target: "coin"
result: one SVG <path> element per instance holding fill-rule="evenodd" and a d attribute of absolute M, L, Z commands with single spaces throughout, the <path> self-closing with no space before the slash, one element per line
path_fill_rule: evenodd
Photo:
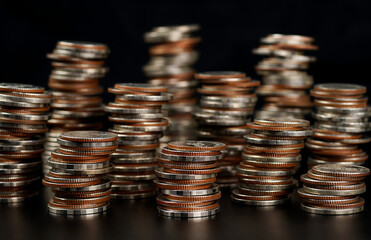
<path fill-rule="evenodd" d="M 272 118 L 265 119 L 255 118 L 253 123 L 248 123 L 247 126 L 250 131 L 244 137 L 246 145 L 242 154 L 242 159 L 237 169 L 237 174 L 239 183 L 237 189 L 232 192 L 232 200 L 235 202 L 248 205 L 263 206 L 279 205 L 285 203 L 289 198 L 289 196 L 297 185 L 297 181 L 293 177 L 300 163 L 301 159 L 300 151 L 304 146 L 304 139 L 313 132 L 309 128 L 309 121 L 298 119 L 270 119 Z"/>
<path fill-rule="evenodd" d="M 167 129 L 169 124 L 162 111 L 162 106 L 171 99 L 171 95 L 167 91 L 167 87 L 147 84 L 131 83 L 117 83 L 114 88 L 108 90 L 116 95 L 115 101 L 106 106 L 105 110 L 111 114 L 109 120 L 114 123 L 113 127 L 108 131 L 114 134 L 118 134 L 118 147 L 112 155 L 111 162 L 114 166 L 113 172 L 108 176 L 114 181 L 113 198 L 118 199 L 135 199 L 151 197 L 155 195 L 155 188 L 152 181 L 155 177 L 155 169 L 157 165 L 155 157 L 157 148 L 159 147 L 159 139 L 163 136 L 163 132 Z M 148 186 L 145 192 L 138 192 L 140 187 L 144 185 Z"/>
<path fill-rule="evenodd" d="M 61 133 L 74 130 L 99 130 L 102 126 L 101 120 L 104 115 L 104 111 L 101 103 L 102 101 L 99 95 L 104 91 L 99 85 L 99 79 L 104 77 L 108 70 L 104 65 L 104 61 L 107 57 L 109 53 L 107 45 L 100 43 L 77 41 L 58 41 L 55 48 L 51 54 L 47 54 L 47 58 L 51 59 L 53 69 L 49 77 L 49 86 L 52 90 L 53 100 L 51 118 L 48 123 L 52 131 Z M 49 139 L 48 142 L 52 143 L 56 143 L 56 139 Z M 45 153 L 45 160 L 49 156 Z"/>
<path fill-rule="evenodd" d="M 111 189 L 110 191 L 111 181 L 104 177 L 105 174 L 111 172 L 113 167 L 109 162 L 111 152 L 117 147 L 117 135 L 109 132 L 91 131 L 71 131 L 62 133 L 57 139 L 57 142 L 62 144 L 56 150 L 52 151 L 51 157 L 47 160 L 51 169 L 45 176 L 43 180 L 43 184 L 50 187 L 55 196 L 50 201 L 48 205 L 49 212 L 53 214 L 72 215 L 83 215 L 99 213 L 106 211 L 109 204 Z M 100 151 L 108 147 L 110 151 Z M 91 145 L 94 144 L 104 144 L 105 145 Z"/>
<path fill-rule="evenodd" d="M 217 158 L 209 159 L 207 164 L 205 165 L 202 158 L 221 155 L 221 150 L 225 149 L 225 145 L 219 142 L 197 141 L 188 141 L 183 142 L 179 141 L 170 142 L 167 148 L 162 148 L 161 153 L 166 154 L 173 151 L 178 157 L 188 157 L 192 156 L 192 160 L 186 161 L 181 161 L 162 159 L 160 153 L 159 162 L 164 163 L 163 167 L 155 170 L 157 178 L 154 182 L 158 192 L 157 201 L 159 214 L 171 217 L 185 218 L 198 217 L 204 217 L 215 214 L 214 210 L 219 208 L 218 200 L 221 195 L 219 191 L 219 187 L 215 184 L 216 179 L 216 175 L 220 170 L 216 163 Z"/>
<path fill-rule="evenodd" d="M 1 134 L 0 145 L 0 155 L 2 159 L 0 163 L 0 171 L 1 175 L 0 180 L 0 202 L 8 203 L 24 201 L 38 194 L 38 185 L 40 181 L 41 160 L 41 156 L 44 151 L 44 144 L 46 140 L 44 134 L 48 130 L 46 124 L 48 116 L 49 105 L 51 101 L 51 96 L 50 92 L 45 91 L 43 87 L 36 86 L 28 84 L 8 83 L 0 83 L 0 130 Z"/>
<path fill-rule="evenodd" d="M 194 114 L 199 124 L 201 129 L 198 130 L 198 135 L 200 139 L 210 141 L 216 141 L 224 143 L 228 148 L 233 147 L 235 151 L 229 151 L 225 154 L 225 158 L 220 160 L 220 165 L 222 169 L 218 179 L 224 183 L 220 186 L 227 187 L 233 187 L 237 184 L 237 179 L 235 175 L 237 166 L 241 158 L 240 156 L 243 149 L 243 136 L 246 132 L 247 127 L 246 125 L 251 119 L 257 99 L 255 92 L 256 87 L 260 85 L 259 81 L 255 81 L 248 77 L 243 72 L 231 71 L 209 71 L 195 74 L 195 78 L 200 82 L 201 86 L 197 91 L 201 94 L 200 105 Z M 225 160 L 233 155 L 237 157 L 232 161 Z"/>
<path fill-rule="evenodd" d="M 314 133 L 313 137 L 308 139 L 306 145 L 311 153 L 310 159 L 307 166 L 312 167 L 317 164 L 324 163 L 339 163 L 342 165 L 362 165 L 367 158 L 361 147 L 358 145 L 367 143 L 369 139 L 365 133 L 371 130 L 369 122 L 370 114 L 367 105 L 368 98 L 363 95 L 366 93 L 366 87 L 357 84 L 337 83 L 324 83 L 315 85 L 311 93 L 315 100 L 315 110 L 312 115 L 315 120 L 314 127 Z M 353 154 L 364 154 L 361 158 L 353 159 Z"/>
<path fill-rule="evenodd" d="M 165 132 L 164 137 L 160 139 L 161 144 L 163 145 L 171 141 L 193 139 L 196 134 L 196 122 L 192 117 L 192 113 L 196 107 L 197 101 L 195 94 L 196 92 L 197 81 L 193 79 L 194 70 L 193 66 L 198 59 L 198 53 L 195 47 L 202 39 L 196 35 L 201 26 L 194 24 L 188 25 L 154 27 L 148 32 L 144 34 L 144 41 L 150 44 L 149 49 L 150 58 L 147 64 L 143 68 L 145 75 L 149 78 L 147 82 L 153 86 L 166 86 L 173 97 L 163 107 L 164 111 L 169 119 L 170 126 Z M 151 99 L 160 98 L 157 96 L 152 96 Z M 178 122 L 181 118 L 182 123 Z M 142 97 L 147 99 L 149 97 Z"/>
<path fill-rule="evenodd" d="M 264 104 L 261 110 L 256 113 L 256 117 L 261 118 L 285 118 L 289 117 L 294 118 L 307 118 L 311 112 L 312 102 L 307 94 L 313 83 L 313 78 L 305 72 L 308 69 L 311 62 L 315 61 L 315 58 L 304 54 L 307 51 L 317 50 L 317 46 L 313 45 L 314 39 L 306 36 L 275 34 L 271 34 L 261 39 L 261 45 L 257 48 L 253 50 L 254 54 L 265 56 L 265 58 L 259 62 L 255 68 L 258 74 L 262 76 L 262 86 L 257 90 L 257 94 L 262 97 Z"/>
<path fill-rule="evenodd" d="M 301 176 L 301 179 L 304 183 L 303 188 L 298 190 L 298 194 L 302 201 L 302 209 L 307 212 L 317 214 L 331 215 L 354 214 L 363 211 L 364 200 L 357 196 L 365 192 L 366 187 L 363 181 L 370 172 L 368 168 L 360 166 L 336 164 L 320 164 L 315 166 L 305 174 Z"/>

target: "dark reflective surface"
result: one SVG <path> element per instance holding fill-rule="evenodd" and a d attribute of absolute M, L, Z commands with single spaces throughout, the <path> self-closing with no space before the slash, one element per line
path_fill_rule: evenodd
<path fill-rule="evenodd" d="M 238 205 L 230 202 L 230 192 L 224 190 L 221 202 L 221 212 L 215 217 L 208 219 L 179 220 L 162 217 L 157 215 L 154 199 L 135 201 L 112 201 L 110 211 L 103 215 L 76 218 L 50 215 L 47 211 L 47 202 L 50 197 L 50 192 L 44 188 L 39 197 L 25 203 L 16 205 L 0 205 L 0 239 L 94 239 L 210 239 L 327 239 L 370 239 L 371 227 L 371 217 L 368 210 L 371 206 L 368 203 L 370 194 L 366 194 L 366 210 L 360 214 L 345 216 L 324 216 L 307 214 L 300 210 L 298 199 L 295 194 L 290 204 L 277 207 L 261 208 Z"/>

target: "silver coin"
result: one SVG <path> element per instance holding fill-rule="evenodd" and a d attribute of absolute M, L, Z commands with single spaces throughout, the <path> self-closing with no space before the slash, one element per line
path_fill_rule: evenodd
<path fill-rule="evenodd" d="M 303 190 L 309 193 L 321 195 L 325 195 L 344 196 L 359 195 L 365 192 L 366 191 L 366 187 L 365 186 L 361 188 L 356 188 L 347 190 L 341 189 L 323 189 L 306 186 L 304 183 L 303 188 Z M 361 184 L 357 184 L 357 186 L 361 186 Z"/>
<path fill-rule="evenodd" d="M 313 171 L 323 174 L 329 175 L 332 176 L 340 176 L 359 177 L 366 176 L 370 174 L 370 170 L 366 167 L 360 166 L 346 166 L 330 164 L 325 164 L 327 165 L 320 165 L 313 168 Z"/>
<path fill-rule="evenodd" d="M 169 173 L 164 171 L 163 168 L 159 168 L 155 170 L 157 176 L 161 178 L 175 180 L 199 180 L 208 179 L 216 177 L 216 174 L 185 174 L 173 173 Z"/>
<path fill-rule="evenodd" d="M 21 92 L 25 91 L 29 91 L 44 92 L 44 88 L 42 87 L 37 86 L 29 84 L 13 83 L 0 83 L 0 92 L 1 90 L 5 91 L 9 90 L 18 92 L 19 91 Z"/>
<path fill-rule="evenodd" d="M 86 139 L 90 142 L 110 141 L 115 141 L 113 140 L 117 139 L 117 135 L 113 133 L 100 131 L 72 131 L 68 132 L 65 132 L 60 135 L 59 138 L 64 139 L 70 141 L 82 141 Z"/>
<path fill-rule="evenodd" d="M 81 170 L 94 170 L 102 168 L 106 168 L 109 166 L 109 162 L 95 163 L 79 163 L 81 164 L 74 163 L 70 163 L 60 162 L 56 161 L 51 158 L 48 161 L 48 165 L 56 169 L 62 169 Z"/>
<path fill-rule="evenodd" d="M 101 182 L 97 184 L 85 187 L 73 188 L 65 188 L 53 187 L 53 190 L 60 191 L 80 192 L 98 191 L 99 190 L 107 189 L 111 187 L 112 183 L 110 179 L 106 177 L 101 178 Z"/>
<path fill-rule="evenodd" d="M 214 209 L 203 211 L 193 211 L 191 212 L 181 211 L 167 210 L 158 206 L 157 208 L 159 214 L 167 217 L 176 218 L 197 218 L 210 217 L 216 215 L 219 211 L 220 208 L 218 207 Z"/>
<path fill-rule="evenodd" d="M 106 205 L 94 208 L 80 209 L 75 209 L 59 208 L 52 206 L 51 207 L 48 203 L 48 210 L 51 214 L 64 215 L 73 215 L 75 216 L 82 215 L 99 214 L 104 212 L 107 211 L 110 206 L 108 202 Z"/>
<path fill-rule="evenodd" d="M 308 206 L 303 203 L 301 205 L 302 210 L 303 210 L 306 212 L 314 214 L 327 215 L 342 215 L 355 214 L 363 211 L 364 210 L 364 206 L 355 207 L 355 208 L 338 209 L 334 209 L 322 207 L 316 207 Z"/>
<path fill-rule="evenodd" d="M 239 187 L 240 186 L 243 188 L 258 190 L 289 190 L 294 189 L 298 185 L 297 181 L 294 181 L 294 182 L 290 184 L 274 185 L 255 184 L 253 184 L 239 183 Z"/>
<path fill-rule="evenodd" d="M 73 147 L 86 148 L 106 147 L 110 147 L 115 146 L 119 143 L 117 141 L 99 142 L 81 142 L 71 141 L 65 140 L 61 138 L 57 138 L 57 143 L 63 146 Z M 62 133 L 62 137 L 64 136 Z"/>
<path fill-rule="evenodd" d="M 236 202 L 236 203 L 248 205 L 257 206 L 272 206 L 284 204 L 284 203 L 288 202 L 289 199 L 288 198 L 275 200 L 257 201 L 258 200 L 248 200 L 239 198 L 233 195 L 231 197 L 232 201 Z"/>
<path fill-rule="evenodd" d="M 160 158 L 168 160 L 176 161 L 195 162 L 206 162 L 215 161 L 219 160 L 223 158 L 223 154 L 214 155 L 208 156 L 185 156 L 168 154 L 160 152 L 158 156 Z"/>
<path fill-rule="evenodd" d="M 114 181 L 127 181 L 125 180 L 132 181 L 139 181 L 152 180 L 156 178 L 156 175 L 154 174 L 149 173 L 145 173 L 138 175 L 125 175 L 113 173 L 111 174 L 107 174 L 108 177 Z"/>
<path fill-rule="evenodd" d="M 303 144 L 304 142 L 304 140 L 298 139 L 300 140 L 294 139 L 296 140 L 291 140 L 273 139 L 269 139 L 259 138 L 249 135 L 245 135 L 244 138 L 245 142 L 250 143 L 256 144 L 271 145 L 286 145 Z"/>
<path fill-rule="evenodd" d="M 59 173 L 64 173 L 78 175 L 96 175 L 105 174 L 111 172 L 113 169 L 113 165 L 111 164 L 108 165 L 110 166 L 98 169 L 72 169 L 68 168 L 68 169 L 62 168 L 61 169 L 59 165 L 58 168 L 52 167 Z M 50 160 L 49 163 L 50 165 Z"/>
<path fill-rule="evenodd" d="M 249 169 L 238 167 L 237 166 L 237 171 L 241 173 L 241 174 L 245 174 L 257 176 L 289 176 L 295 174 L 295 170 L 272 170 L 254 169 Z"/>

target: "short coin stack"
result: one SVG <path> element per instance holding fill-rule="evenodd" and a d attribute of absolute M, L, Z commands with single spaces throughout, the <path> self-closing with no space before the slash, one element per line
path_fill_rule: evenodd
<path fill-rule="evenodd" d="M 307 136 L 312 134 L 312 130 L 309 127 L 310 123 L 305 120 L 296 119 L 288 120 L 260 119 L 255 119 L 253 123 L 247 124 L 251 132 L 245 136 L 246 145 L 241 159 L 243 159 L 238 168 L 237 173 L 239 180 L 238 188 L 232 192 L 232 198 L 235 202 L 248 205 L 266 206 L 282 204 L 288 200 L 290 194 L 296 186 L 297 182 L 293 177 L 300 163 L 301 159 L 300 151 L 304 146 L 304 140 Z"/>
<path fill-rule="evenodd" d="M 51 100 L 51 94 L 45 91 L 44 88 L 28 84 L 6 83 L 0 83 L 0 176 L 0 202 L 7 203 L 20 202 L 30 197 L 35 196 L 38 192 L 38 186 L 40 182 L 41 166 L 42 164 L 41 155 L 44 150 L 43 144 L 45 143 L 44 133 L 48 131 L 46 123 L 48 118 L 49 107 Z"/>
<path fill-rule="evenodd" d="M 366 186 L 364 182 L 365 177 L 370 174 L 370 170 L 366 167 L 351 165 L 329 164 L 321 164 L 315 166 L 305 174 L 301 176 L 301 180 L 303 183 L 303 188 L 298 189 L 298 194 L 301 198 L 302 202 L 301 206 L 304 211 L 315 214 L 330 215 L 335 215 L 354 214 L 363 211 L 365 202 L 364 199 L 358 196 L 366 191 Z"/>
<path fill-rule="evenodd" d="M 305 146 L 311 151 L 312 155 L 308 159 L 308 166 L 311 167 L 317 164 L 326 163 L 333 163 L 362 165 L 368 158 L 367 154 L 357 146 L 360 144 L 365 144 L 371 142 L 371 137 L 363 134 L 371 130 L 371 125 L 369 121 L 371 114 L 370 108 L 367 105 L 368 98 L 364 95 L 366 92 L 366 87 L 354 84 L 332 83 L 316 84 L 310 93 L 314 98 L 315 111 L 312 114 L 313 119 L 315 120 L 313 137 L 308 139 Z"/>
<path fill-rule="evenodd" d="M 244 145 L 244 141 L 243 137 L 247 132 L 247 128 L 246 123 L 251 121 L 257 99 L 255 92 L 260 83 L 249 78 L 244 72 L 224 71 L 214 71 L 210 72 L 197 73 L 195 77 L 202 84 L 198 91 L 201 96 L 200 103 L 200 108 L 196 111 L 195 116 L 200 125 L 198 133 L 200 139 L 205 140 L 209 140 L 221 142 L 227 145 L 227 152 L 224 158 L 218 162 L 223 171 L 218 176 L 217 183 L 222 187 L 236 187 L 238 180 L 236 176 L 236 168 L 241 160 L 241 155 Z"/>
<path fill-rule="evenodd" d="M 49 201 L 48 208 L 50 213 L 64 215 L 84 215 L 100 213 L 106 211 L 109 205 L 111 190 L 111 181 L 104 176 L 112 170 L 112 166 L 109 162 L 110 154 L 114 152 L 117 147 L 117 135 L 109 132 L 93 131 L 70 131 L 60 135 L 57 140 L 60 145 L 59 148 L 53 151 L 49 163 L 51 170 L 44 176 L 43 185 L 50 187 L 55 196 Z"/>
<path fill-rule="evenodd" d="M 53 91 L 53 101 L 52 106 L 53 110 L 51 118 L 48 122 L 51 129 L 47 136 L 46 151 L 43 157 L 45 162 L 50 156 L 51 151 L 58 147 L 56 141 L 58 136 L 63 132 L 77 130 L 99 130 L 102 126 L 101 120 L 104 115 L 102 100 L 99 95 L 104 91 L 99 85 L 99 79 L 105 76 L 107 68 L 103 66 L 109 52 L 108 48 L 105 44 L 88 42 L 66 41 L 59 41 L 56 46 L 53 53 L 47 55 L 48 58 L 52 60 L 51 66 L 54 68 L 49 77 L 49 86 Z M 46 173 L 49 168 L 45 167 Z"/>
<path fill-rule="evenodd" d="M 308 92 L 313 83 L 312 77 L 305 72 L 309 68 L 309 63 L 316 60 L 312 57 L 304 55 L 304 52 L 310 50 L 316 50 L 317 46 L 313 45 L 314 39 L 310 37 L 295 35 L 271 34 L 261 39 L 261 46 L 253 51 L 256 54 L 266 56 L 256 67 L 258 74 L 262 75 L 262 86 L 257 90 L 258 95 L 263 97 L 264 103 L 262 111 L 258 111 L 256 117 L 260 118 L 279 117 L 284 117 L 304 118 L 311 112 L 312 104 Z"/>
<path fill-rule="evenodd" d="M 175 140 L 180 140 L 193 139 L 196 132 L 196 123 L 191 117 L 197 103 L 197 99 L 195 95 L 197 83 L 193 78 L 194 70 L 192 67 L 198 59 L 198 53 L 194 48 L 202 39 L 193 34 L 200 29 L 199 25 L 193 24 L 191 25 L 167 26 L 154 27 L 150 32 L 145 33 L 145 41 L 151 45 L 149 51 L 151 58 L 149 62 L 143 69 L 145 73 L 150 79 L 147 83 L 157 86 L 164 86 L 168 87 L 169 91 L 174 97 L 164 108 L 171 124 L 165 135 L 160 141 L 164 143 Z"/>
<path fill-rule="evenodd" d="M 170 217 L 189 218 L 207 217 L 214 215 L 219 212 L 219 207 L 218 200 L 221 196 L 219 188 L 215 183 L 217 174 L 220 170 L 216 162 L 221 159 L 223 154 L 221 150 L 225 149 L 225 144 L 216 142 L 202 141 L 178 141 L 170 142 L 167 147 L 162 148 L 158 158 L 160 168 L 156 169 L 157 179 L 154 181 L 158 191 L 157 201 L 159 214 Z"/>
<path fill-rule="evenodd" d="M 162 86 L 154 86 L 146 84 L 119 83 L 107 91 L 116 94 L 115 102 L 111 102 L 105 109 L 111 114 L 109 120 L 115 125 L 108 131 L 118 134 L 119 138 L 119 145 L 117 151 L 112 156 L 111 162 L 114 164 L 114 171 L 109 176 L 113 182 L 112 191 L 113 189 L 112 198 L 123 199 L 134 199 L 154 196 L 156 192 L 153 183 L 155 176 L 154 170 L 157 165 L 156 156 L 156 151 L 159 146 L 159 139 L 163 136 L 163 132 L 167 129 L 168 123 L 167 119 L 163 118 L 162 107 L 165 104 L 171 99 L 171 95 L 167 92 L 167 88 Z"/>

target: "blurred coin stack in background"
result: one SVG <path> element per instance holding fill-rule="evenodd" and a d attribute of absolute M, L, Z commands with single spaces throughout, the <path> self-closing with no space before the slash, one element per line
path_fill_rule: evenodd
<path fill-rule="evenodd" d="M 146 42 L 150 44 L 149 53 L 151 57 L 149 63 L 142 68 L 149 79 L 148 83 L 157 86 L 167 86 L 174 99 L 163 107 L 171 124 L 165 135 L 161 140 L 162 143 L 168 143 L 169 141 L 193 139 L 196 134 L 196 123 L 191 117 L 197 103 L 197 99 L 195 95 L 197 85 L 197 81 L 193 79 L 194 71 L 192 67 L 198 59 L 198 52 L 193 48 L 202 40 L 194 34 L 200 29 L 199 25 L 181 25 L 177 26 L 170 26 L 154 27 L 151 31 L 146 33 L 144 37 Z"/>
<path fill-rule="evenodd" d="M 257 94 L 262 97 L 264 104 L 261 110 L 256 113 L 256 118 L 283 118 L 290 117 L 303 119 L 309 117 L 312 108 L 312 104 L 308 92 L 313 83 L 313 78 L 306 72 L 311 62 L 315 61 L 314 57 L 304 55 L 305 51 L 318 50 L 317 46 L 313 45 L 314 39 L 310 37 L 295 35 L 271 34 L 261 39 L 261 46 L 253 50 L 254 54 L 265 56 L 267 57 L 261 60 L 255 68 L 258 74 L 262 76 L 262 86 L 258 89 Z"/>
<path fill-rule="evenodd" d="M 236 168 L 241 160 L 241 156 L 244 146 L 244 141 L 243 137 L 247 132 L 247 128 L 246 123 L 251 121 L 257 99 L 255 92 L 260 83 L 249 78 L 244 72 L 222 71 L 209 72 L 197 73 L 195 77 L 201 85 L 197 92 L 201 95 L 200 102 L 200 107 L 195 111 L 195 116 L 200 126 L 198 130 L 199 139 L 217 141 L 226 144 L 226 153 L 224 158 L 218 161 L 222 171 L 218 176 L 217 183 L 222 187 L 236 187 L 238 180 L 236 176 Z"/>
<path fill-rule="evenodd" d="M 59 146 L 56 150 L 52 151 L 52 155 L 48 161 L 51 169 L 45 176 L 43 180 L 44 185 L 50 187 L 54 195 L 48 205 L 49 212 L 53 214 L 70 215 L 83 215 L 100 213 L 106 211 L 109 205 L 111 190 L 111 181 L 104 176 L 113 169 L 109 161 L 111 152 L 112 154 L 117 147 L 117 135 L 109 132 L 93 131 L 69 131 L 61 134 L 57 139 Z"/>
<path fill-rule="evenodd" d="M 100 95 L 104 90 L 99 84 L 99 79 L 104 77 L 108 70 L 104 65 L 104 60 L 108 57 L 109 49 L 105 44 L 87 42 L 65 41 L 59 41 L 56 46 L 53 52 L 46 56 L 53 61 L 51 63 L 53 69 L 49 77 L 49 86 L 52 90 L 53 95 L 52 112 L 51 119 L 47 122 L 50 127 L 50 131 L 47 135 L 47 141 L 45 145 L 46 150 L 43 156 L 44 162 L 44 174 L 50 169 L 45 162 L 50 156 L 51 151 L 58 147 L 57 138 L 62 132 L 77 130 L 98 130 L 102 128 L 102 119 L 104 112 Z"/>
<path fill-rule="evenodd" d="M 330 215 L 337 215 L 354 214 L 363 211 L 365 202 L 364 199 L 358 196 L 366 191 L 366 187 L 364 180 L 370 173 L 369 169 L 365 167 L 353 165 L 327 164 L 321 164 L 315 166 L 305 174 L 301 176 L 301 180 L 303 183 L 303 188 L 298 189 L 298 194 L 302 201 L 301 206 L 304 211 L 315 214 Z"/>
<path fill-rule="evenodd" d="M 314 133 L 313 137 L 308 139 L 305 146 L 310 150 L 312 154 L 308 159 L 308 167 L 310 168 L 316 164 L 329 163 L 363 165 L 369 156 L 358 145 L 371 142 L 371 137 L 364 133 L 371 131 L 371 125 L 369 121 L 371 114 L 370 108 L 367 106 L 368 98 L 365 96 L 366 92 L 366 87 L 354 84 L 332 83 L 316 84 L 311 91 L 311 95 L 314 99 L 315 111 L 311 114 L 315 122 L 314 127 Z"/>
<path fill-rule="evenodd" d="M 154 181 L 158 191 L 157 201 L 159 214 L 170 217 L 189 218 L 208 217 L 214 215 L 219 212 L 219 205 L 218 201 L 221 196 L 218 185 L 215 184 L 217 173 L 221 171 L 217 163 L 223 156 L 222 150 L 225 149 L 225 144 L 217 142 L 203 141 L 189 141 L 178 141 L 170 142 L 167 147 L 162 148 L 158 158 L 160 168 L 156 169 L 157 179 Z"/>
<path fill-rule="evenodd" d="M 108 91 L 116 95 L 115 101 L 108 104 L 105 109 L 110 113 L 109 121 L 113 123 L 113 127 L 108 131 L 118 134 L 119 140 L 119 145 L 115 153 L 112 154 L 111 161 L 114 165 L 114 170 L 109 176 L 113 182 L 112 191 L 113 189 L 112 198 L 123 199 L 134 199 L 154 196 L 156 192 L 153 182 L 155 175 L 154 171 L 157 165 L 156 152 L 159 146 L 159 140 L 168 126 L 168 120 L 163 117 L 162 106 L 167 103 L 171 98 L 167 88 L 162 86 L 154 86 L 147 84 L 117 83 L 113 88 L 109 88 Z"/>
<path fill-rule="evenodd" d="M 39 189 L 42 161 L 41 156 L 44 150 L 45 137 L 44 135 L 48 130 L 46 123 L 49 117 L 48 113 L 51 100 L 51 94 L 42 87 L 27 84 L 7 83 L 0 83 L 0 159 L 0 203 L 9 203 L 20 202 L 30 197 L 37 195 Z"/>
<path fill-rule="evenodd" d="M 289 199 L 289 195 L 297 185 L 297 181 L 293 177 L 299 166 L 301 159 L 300 151 L 304 146 L 304 139 L 308 136 L 312 134 L 309 121 L 297 119 L 287 120 L 261 119 L 254 119 L 254 122 L 247 124 L 250 131 L 245 137 L 246 146 L 242 155 L 242 161 L 239 166 L 237 172 L 239 179 L 238 188 L 232 192 L 232 200 L 238 203 L 249 205 L 264 206 L 277 205 L 285 202 Z"/>

